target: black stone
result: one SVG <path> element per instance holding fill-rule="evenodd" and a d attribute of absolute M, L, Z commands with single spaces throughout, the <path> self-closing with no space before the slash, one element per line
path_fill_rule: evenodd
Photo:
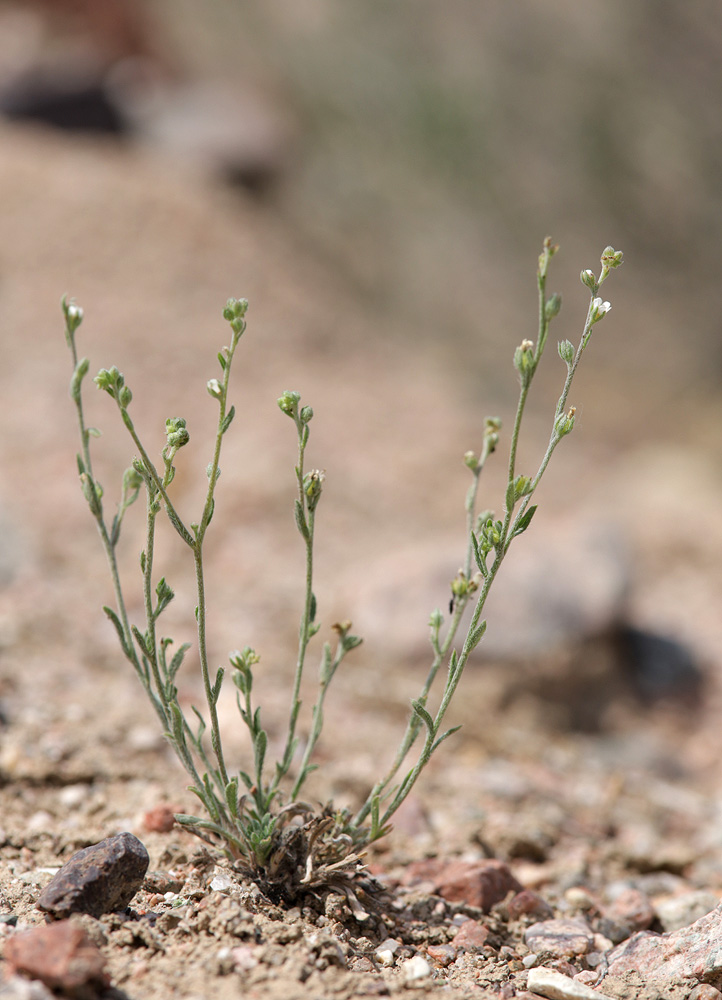
<path fill-rule="evenodd" d="M 64 865 L 42 892 L 36 903 L 37 907 L 57 918 L 64 918 L 75 912 L 89 914 L 95 917 L 125 909 L 142 884 L 149 864 L 149 857 L 146 849 L 138 838 L 127 832 L 106 839 L 97 844 L 79 851 Z"/>

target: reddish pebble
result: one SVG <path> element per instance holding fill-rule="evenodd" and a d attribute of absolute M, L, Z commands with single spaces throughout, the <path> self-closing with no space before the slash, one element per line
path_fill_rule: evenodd
<path fill-rule="evenodd" d="M 178 811 L 171 806 L 166 804 L 162 804 L 154 807 L 146 812 L 143 817 L 143 828 L 148 832 L 166 833 L 173 829 L 175 822 L 175 812 Z"/>
<path fill-rule="evenodd" d="M 510 919 L 515 920 L 524 915 L 534 915 L 535 917 L 544 919 L 553 917 L 553 910 L 544 899 L 532 890 L 525 889 L 516 894 L 507 904 L 507 908 Z"/>
<path fill-rule="evenodd" d="M 452 963 L 456 957 L 456 948 L 449 944 L 431 945 L 427 948 L 427 953 L 429 958 L 442 967 L 445 967 Z"/>
<path fill-rule="evenodd" d="M 480 950 L 484 945 L 489 935 L 489 929 L 483 924 L 473 919 L 469 919 L 462 924 L 459 930 L 452 940 L 452 944 L 456 947 L 462 947 L 468 951 Z"/>
<path fill-rule="evenodd" d="M 497 903 L 501 901 L 511 892 L 520 892 L 523 888 L 504 862 L 492 858 L 473 862 L 453 861 L 444 866 L 435 881 L 435 891 L 449 902 L 463 902 L 487 912 Z"/>
<path fill-rule="evenodd" d="M 605 915 L 613 921 L 626 925 L 632 932 L 648 929 L 654 920 L 655 915 L 653 906 L 646 894 L 636 888 L 630 888 L 625 890 L 616 897 L 610 906 L 605 908 Z"/>
<path fill-rule="evenodd" d="M 49 988 L 71 992 L 87 985 L 108 986 L 110 981 L 104 970 L 104 957 L 83 928 L 67 919 L 56 923 L 17 933 L 6 942 L 5 957 L 12 972 L 18 972 L 32 979 L 40 980 Z"/>

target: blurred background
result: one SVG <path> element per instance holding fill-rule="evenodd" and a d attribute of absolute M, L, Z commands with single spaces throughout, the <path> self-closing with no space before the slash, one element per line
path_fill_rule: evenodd
<path fill-rule="evenodd" d="M 218 593 L 218 650 L 265 642 L 280 659 L 292 648 L 301 553 L 289 518 L 293 444 L 273 400 L 284 388 L 297 388 L 316 410 L 313 459 L 329 473 L 319 563 L 319 600 L 326 622 L 349 616 L 368 641 L 358 655 L 372 673 L 339 680 L 347 712 L 377 706 L 380 669 L 393 713 L 402 719 L 426 653 L 426 616 L 448 601 L 448 584 L 463 555 L 464 451 L 479 446 L 484 414 L 499 413 L 510 424 L 518 390 L 510 358 L 521 339 L 536 337 L 536 261 L 544 235 L 561 244 L 548 285 L 565 299 L 549 340 L 578 338 L 588 302 L 578 272 L 594 268 L 605 245 L 624 250 L 626 263 L 603 288 L 614 309 L 597 330 L 572 397 L 579 418 L 540 495 L 547 522 L 528 535 L 528 555 L 503 578 L 484 654 L 489 664 L 481 689 L 459 709 L 472 740 L 494 741 L 477 723 L 502 706 L 554 726 L 593 730 L 625 725 L 653 706 L 715 709 L 722 643 L 719 498 L 722 481 L 722 327 L 715 288 L 722 244 L 722 9 L 714 0 L 515 3 L 419 0 L 336 2 L 330 0 L 152 0 L 0 2 L 0 318 L 4 474 L 0 503 L 7 524 L 5 650 L 63 637 L 89 661 L 115 663 L 112 635 L 96 612 L 101 557 L 73 476 L 74 435 L 58 300 L 67 291 L 87 310 L 80 351 L 125 371 L 149 437 L 162 447 L 162 420 L 176 411 L 193 419 L 193 443 L 176 485 L 190 503 L 199 497 L 190 468 L 214 422 L 203 386 L 225 333 L 219 311 L 229 294 L 251 299 L 237 433 L 227 444 L 225 510 L 211 556 L 219 583 L 235 573 L 245 597 Z M 544 448 L 564 371 L 552 346 L 531 407 L 521 469 L 530 472 Z M 127 443 L 93 396 L 104 430 L 108 483 L 128 459 Z M 50 591 L 61 581 L 83 613 L 73 623 Z M 711 767 L 718 752 L 700 737 L 694 761 Z M 489 493 L 501 483 L 501 463 L 489 472 Z M 194 601 L 179 591 L 178 614 Z"/>

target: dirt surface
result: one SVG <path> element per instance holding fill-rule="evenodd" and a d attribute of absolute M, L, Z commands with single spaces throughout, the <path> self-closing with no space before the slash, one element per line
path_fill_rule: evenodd
<path fill-rule="evenodd" d="M 624 424 L 612 414 L 572 437 L 549 480 L 528 546 L 542 579 L 499 609 L 512 635 L 565 582 L 601 614 L 548 610 L 566 623 L 529 648 L 511 642 L 471 664 L 451 720 L 465 728 L 433 761 L 387 841 L 369 853 L 368 864 L 386 890 L 375 913 L 359 923 L 342 897 L 333 894 L 283 912 L 181 829 L 155 832 L 147 813 L 162 804 L 193 812 L 194 802 L 99 608 L 111 595 L 101 551 L 74 474 L 75 432 L 67 387 L 70 374 L 58 302 L 63 291 L 75 295 L 87 312 L 78 339 L 93 368 L 118 364 L 134 392 L 135 419 L 158 450 L 166 415 L 187 416 L 192 438 L 174 486 L 184 511 L 200 501 L 193 468 L 205 469 L 214 411 L 204 387 L 226 334 L 220 311 L 229 294 L 250 298 L 249 327 L 236 380 L 237 425 L 228 440 L 208 564 L 213 658 L 249 643 L 262 653 L 257 689 L 274 753 L 284 744 L 303 558 L 292 521 L 294 440 L 274 401 L 285 388 L 296 388 L 315 410 L 310 461 L 328 472 L 318 541 L 319 613 L 325 625 L 348 616 L 367 641 L 345 667 L 330 697 L 310 796 L 357 804 L 392 754 L 427 668 L 426 621 L 433 606 L 444 607 L 463 549 L 464 450 L 478 445 L 482 413 L 430 348 L 416 353 L 403 338 L 389 338 L 371 302 L 360 302 L 265 209 L 140 151 L 3 128 L 0 135 L 0 250 L 2 439 L 0 642 L 3 725 L 0 766 L 0 935 L 45 921 L 33 904 L 55 869 L 77 850 L 119 831 L 132 831 L 146 844 L 155 873 L 124 914 L 80 919 L 106 956 L 113 998 L 353 997 L 419 990 L 431 996 L 511 997 L 524 991 L 529 968 L 541 963 L 594 982 L 615 931 L 608 912 L 623 889 L 636 888 L 652 903 L 652 929 L 664 930 L 665 902 L 685 895 L 694 920 L 692 891 L 722 897 L 720 759 L 720 577 L 719 466 L 690 446 L 658 446 L 640 430 L 610 455 Z M 432 858 L 499 859 L 543 901 L 524 914 L 502 901 L 489 912 L 443 898 L 412 864 Z M 524 939 L 529 924 L 551 917 L 586 920 L 597 936 L 585 955 L 536 954 Z M 111 498 L 131 455 L 108 399 L 92 395 L 88 420 L 103 428 L 98 475 Z M 160 565 L 178 591 L 165 627 L 179 642 L 192 637 L 191 569 L 171 544 Z M 652 641 L 630 666 L 618 650 L 627 629 L 680 644 L 672 667 Z M 220 705 L 229 759 L 244 767 L 246 749 L 231 697 Z M 608 976 L 599 987 L 610 996 L 684 996 L 690 989 L 671 985 L 666 993 Z M 132 579 L 143 529 L 138 519 L 127 526 L 123 568 Z M 180 683 L 188 705 L 202 699 L 191 656 Z M 468 919 L 487 927 L 484 941 L 452 944 Z M 608 563 L 595 556 L 593 533 L 606 530 Z M 689 400 L 690 412 L 714 412 L 715 402 Z M 544 440 L 545 428 L 531 421 L 530 446 Z M 314 679 L 311 669 L 304 704 L 312 704 Z"/>

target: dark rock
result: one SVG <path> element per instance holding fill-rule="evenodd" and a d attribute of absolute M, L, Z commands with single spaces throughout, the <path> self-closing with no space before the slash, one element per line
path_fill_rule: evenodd
<path fill-rule="evenodd" d="M 531 915 L 539 919 L 544 919 L 553 917 L 552 907 L 540 896 L 532 890 L 524 889 L 513 897 L 507 904 L 507 912 L 511 920 L 516 920 L 525 915 Z"/>
<path fill-rule="evenodd" d="M 5 947 L 5 957 L 13 973 L 18 972 L 32 979 L 39 980 L 52 989 L 70 993 L 82 987 L 92 985 L 106 988 L 110 983 L 105 971 L 103 955 L 81 927 L 67 919 L 54 924 L 36 927 L 9 937 Z"/>
<path fill-rule="evenodd" d="M 453 860 L 447 861 L 432 858 L 410 864 L 404 875 L 403 882 L 407 885 L 429 884 L 431 891 L 441 896 L 449 902 L 462 902 L 487 912 L 511 892 L 519 892 L 523 888 L 505 863 L 496 859 L 484 859 L 476 861 Z"/>
<path fill-rule="evenodd" d="M 122 833 L 104 840 L 97 844 L 77 852 L 57 873 L 43 891 L 37 901 L 37 907 L 57 918 L 66 917 L 75 912 L 86 913 L 96 917 L 106 913 L 124 909 L 141 886 L 149 863 L 149 856 L 143 844 L 131 833 Z"/>

